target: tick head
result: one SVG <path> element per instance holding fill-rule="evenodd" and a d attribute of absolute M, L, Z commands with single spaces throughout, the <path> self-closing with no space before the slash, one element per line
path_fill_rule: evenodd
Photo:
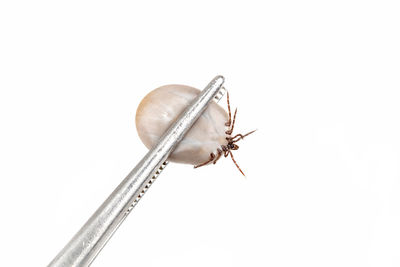
<path fill-rule="evenodd" d="M 227 145 L 228 149 L 231 150 L 238 150 L 239 146 L 233 143 L 234 142 L 229 142 Z"/>

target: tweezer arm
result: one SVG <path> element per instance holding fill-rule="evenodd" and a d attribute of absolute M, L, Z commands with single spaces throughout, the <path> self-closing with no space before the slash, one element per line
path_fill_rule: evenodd
<path fill-rule="evenodd" d="M 89 219 L 64 248 L 59 253 L 48 266 L 53 267 L 89 266 L 126 217 L 132 204 L 140 195 L 155 173 L 166 160 L 175 147 L 221 89 L 225 79 L 221 76 L 216 76 L 179 117 L 176 122 L 172 125 L 160 139 L 157 145 L 147 153 L 144 157 Z"/>

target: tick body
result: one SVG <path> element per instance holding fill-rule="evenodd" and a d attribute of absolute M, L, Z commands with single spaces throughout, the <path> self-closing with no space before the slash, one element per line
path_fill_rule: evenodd
<path fill-rule="evenodd" d="M 190 164 L 198 167 L 217 162 L 221 156 L 231 156 L 239 170 L 243 173 L 235 162 L 231 150 L 237 150 L 238 146 L 235 143 L 252 132 L 245 135 L 241 135 L 231 136 L 236 115 L 236 111 L 232 121 L 230 114 L 229 97 L 228 95 L 228 108 L 229 114 L 220 106 L 213 101 L 209 105 L 169 157 L 169 161 L 181 163 Z M 200 92 L 200 90 L 184 85 L 167 85 L 157 88 L 146 95 L 139 105 L 136 114 L 136 127 L 140 138 L 145 145 L 149 149 L 155 145 L 161 136 Z"/>

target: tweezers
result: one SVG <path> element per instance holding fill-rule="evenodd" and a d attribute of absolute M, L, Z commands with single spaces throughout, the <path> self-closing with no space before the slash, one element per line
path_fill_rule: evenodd
<path fill-rule="evenodd" d="M 180 141 L 204 111 L 213 99 L 219 100 L 224 95 L 225 91 L 223 84 L 225 79 L 221 76 L 216 76 L 193 101 L 163 135 L 158 142 L 144 157 L 111 194 L 51 262 L 48 267 L 84 267 L 90 265 L 111 237 L 158 176 L 168 163 L 167 160 L 169 156 Z"/>

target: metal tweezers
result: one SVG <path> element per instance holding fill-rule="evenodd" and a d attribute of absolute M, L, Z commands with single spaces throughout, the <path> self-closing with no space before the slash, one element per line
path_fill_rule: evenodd
<path fill-rule="evenodd" d="M 51 262 L 48 267 L 69 267 L 73 266 L 80 267 L 89 266 L 114 233 L 137 203 L 168 163 L 167 159 L 177 145 L 207 107 L 209 103 L 215 99 L 218 101 L 224 95 L 225 91 L 223 87 L 224 79 L 222 76 L 217 76 L 206 87 L 193 101 L 164 134 L 159 141 L 144 157 L 111 194 L 67 244 Z"/>

